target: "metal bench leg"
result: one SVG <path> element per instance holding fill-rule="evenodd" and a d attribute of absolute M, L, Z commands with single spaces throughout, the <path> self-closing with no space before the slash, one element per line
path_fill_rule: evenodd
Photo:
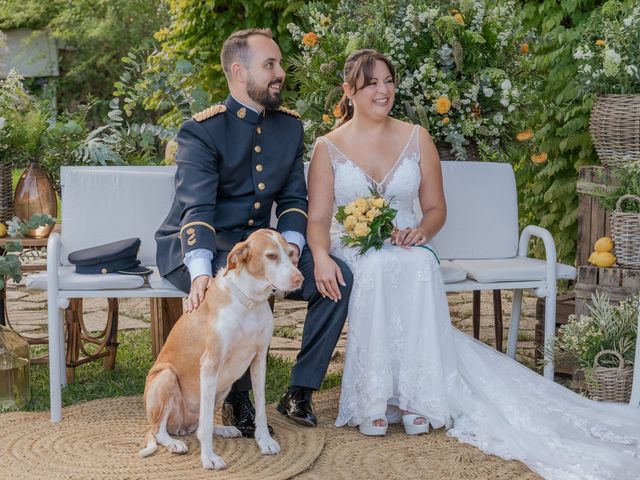
<path fill-rule="evenodd" d="M 516 351 L 518 336 L 521 313 L 523 291 L 519 289 L 514 290 L 512 305 L 512 311 L 508 338 L 507 355 L 513 359 L 516 359 Z"/>

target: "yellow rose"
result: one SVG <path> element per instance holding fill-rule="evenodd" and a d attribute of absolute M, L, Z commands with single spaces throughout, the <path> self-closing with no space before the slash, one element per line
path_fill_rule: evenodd
<path fill-rule="evenodd" d="M 370 232 L 370 228 L 364 223 L 357 223 L 354 229 L 354 231 L 355 235 L 359 237 L 367 235 Z"/>
<path fill-rule="evenodd" d="M 450 123 L 450 121 L 449 117 L 445 117 L 442 119 L 442 123 L 445 124 L 445 125 Z"/>
<path fill-rule="evenodd" d="M 461 25 L 464 25 L 464 19 L 462 15 L 463 14 L 457 13 L 454 16 L 455 22 Z"/>
<path fill-rule="evenodd" d="M 445 114 L 449 112 L 451 108 L 451 102 L 447 96 L 439 96 L 435 103 L 435 108 L 437 113 L 441 114 Z"/>
<path fill-rule="evenodd" d="M 362 208 L 363 210 L 367 208 L 368 204 L 366 199 L 364 198 L 359 198 L 354 201 L 354 204 L 358 207 Z"/>
<path fill-rule="evenodd" d="M 351 229 L 356 225 L 357 221 L 357 220 L 353 215 L 349 215 L 345 218 L 344 222 L 344 226 L 347 230 Z"/>
<path fill-rule="evenodd" d="M 381 214 L 381 211 L 377 208 L 373 207 L 375 208 L 371 208 L 366 214 L 366 217 L 370 220 L 372 220 L 377 217 Z"/>
<path fill-rule="evenodd" d="M 323 114 L 322 117 L 322 121 L 325 123 L 330 123 L 331 121 L 331 119 L 329 115 L 327 114 Z"/>
<path fill-rule="evenodd" d="M 352 202 L 346 206 L 344 210 L 345 214 L 350 215 L 354 213 L 355 209 L 356 208 L 354 203 Z"/>
<path fill-rule="evenodd" d="M 598 46 L 602 46 L 606 45 L 606 44 L 605 40 L 599 39 L 595 41 L 595 44 Z"/>
<path fill-rule="evenodd" d="M 360 219 L 364 217 L 365 208 L 355 206 L 353 211 L 352 214 L 358 219 Z"/>
<path fill-rule="evenodd" d="M 384 198 L 380 197 L 376 198 L 373 198 L 371 202 L 374 207 L 381 208 L 384 206 Z"/>
<path fill-rule="evenodd" d="M 523 54 L 527 54 L 529 51 L 529 47 L 528 43 L 522 43 L 520 46 L 520 52 Z"/>

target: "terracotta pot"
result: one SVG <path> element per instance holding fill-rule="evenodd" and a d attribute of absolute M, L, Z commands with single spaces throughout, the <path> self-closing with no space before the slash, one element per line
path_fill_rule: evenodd
<path fill-rule="evenodd" d="M 57 217 L 57 200 L 54 187 L 45 170 L 36 163 L 31 163 L 23 173 L 20 178 L 17 184 L 14 199 L 14 208 L 15 214 L 19 219 L 27 220 L 36 214 L 42 215 L 47 214 L 55 218 Z M 53 229 L 55 225 L 49 225 L 31 230 L 25 233 L 26 237 L 37 238 L 42 238 L 48 236 Z"/>

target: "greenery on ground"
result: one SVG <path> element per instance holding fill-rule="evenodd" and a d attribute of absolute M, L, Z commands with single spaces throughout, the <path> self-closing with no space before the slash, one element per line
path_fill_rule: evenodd
<path fill-rule="evenodd" d="M 153 363 L 149 331 L 145 329 L 120 331 L 116 367 L 113 371 L 104 371 L 101 359 L 76 368 L 76 380 L 63 389 L 62 394 L 63 405 L 66 406 L 96 399 L 124 396 L 139 395 L 143 393 L 146 376 Z M 288 385 L 292 362 L 271 354 L 268 363 L 266 385 L 266 396 L 268 404 L 277 401 Z M 48 410 L 49 406 L 49 374 L 48 365 L 31 365 L 31 399 L 24 409 L 28 411 Z M 341 375 L 333 373 L 327 376 L 322 386 L 323 389 L 339 386 Z M 41 346 L 32 347 L 32 356 L 41 355 L 46 349 Z"/>

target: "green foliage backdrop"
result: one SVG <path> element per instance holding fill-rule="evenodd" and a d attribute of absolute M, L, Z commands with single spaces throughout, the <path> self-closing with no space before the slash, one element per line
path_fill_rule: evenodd
<path fill-rule="evenodd" d="M 532 47 L 536 74 L 543 79 L 536 94 L 540 102 L 529 112 L 523 112 L 530 118 L 530 127 L 534 132 L 539 148 L 547 153 L 548 161 L 541 166 L 532 164 L 527 157 L 515 162 L 520 200 L 520 220 L 522 225 L 537 224 L 551 231 L 556 242 L 559 260 L 572 264 L 575 258 L 577 233 L 577 217 L 578 201 L 575 189 L 579 166 L 599 163 L 592 144 L 588 129 L 590 113 L 596 94 L 584 95 L 579 84 L 575 80 L 577 73 L 577 64 L 573 58 L 573 53 L 584 37 L 590 38 L 587 29 L 590 15 L 599 13 L 601 8 L 631 8 L 633 0 L 603 2 L 594 0 L 523 1 L 522 20 L 525 27 L 537 30 L 539 39 Z M 542 245 L 538 245 L 535 253 L 542 254 Z"/>

